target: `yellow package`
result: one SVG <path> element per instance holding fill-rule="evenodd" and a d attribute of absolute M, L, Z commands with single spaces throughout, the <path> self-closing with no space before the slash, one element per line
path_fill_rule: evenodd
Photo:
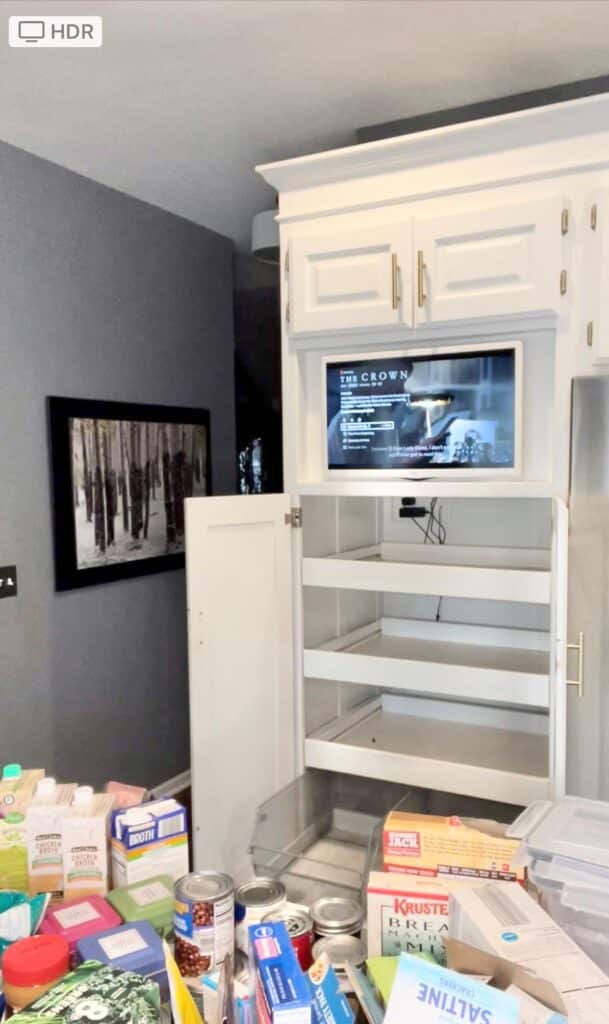
<path fill-rule="evenodd" d="M 393 811 L 385 819 L 383 838 L 383 858 L 385 871 L 432 877 L 447 876 L 524 882 L 526 875 L 526 867 L 514 863 L 521 841 L 505 838 L 506 826 L 490 820 L 435 816 Z"/>

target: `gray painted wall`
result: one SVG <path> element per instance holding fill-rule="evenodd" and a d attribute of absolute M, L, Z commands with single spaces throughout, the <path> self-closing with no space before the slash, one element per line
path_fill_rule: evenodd
<path fill-rule="evenodd" d="M 111 776 L 150 786 L 185 769 L 189 762 L 185 586 L 184 572 L 171 572 L 59 594 L 54 593 L 49 468 L 45 399 L 49 394 L 208 407 L 211 413 L 212 457 L 214 493 L 234 491 L 233 275 L 231 242 L 223 237 L 0 142 L 0 564 L 18 563 L 19 596 L 0 601 L 0 762 L 16 760 L 49 769 L 65 780 L 100 783 Z"/>

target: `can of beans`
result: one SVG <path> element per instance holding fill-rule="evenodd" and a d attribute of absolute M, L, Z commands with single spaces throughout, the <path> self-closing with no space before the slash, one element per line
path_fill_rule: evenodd
<path fill-rule="evenodd" d="M 294 904 L 287 904 L 278 910 L 268 914 L 263 918 L 263 922 L 283 922 L 286 927 L 291 943 L 295 951 L 301 968 L 306 972 L 313 962 L 312 951 L 314 936 L 313 923 L 307 907 Z"/>
<path fill-rule="evenodd" d="M 187 874 L 175 883 L 174 921 L 175 939 L 175 959 L 180 972 L 185 979 L 194 981 L 204 974 L 210 973 L 220 968 L 227 954 L 234 955 L 234 882 L 228 875 L 210 871 Z"/>

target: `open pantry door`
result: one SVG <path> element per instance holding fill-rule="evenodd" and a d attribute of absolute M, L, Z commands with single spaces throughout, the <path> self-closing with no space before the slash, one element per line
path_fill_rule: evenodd
<path fill-rule="evenodd" d="M 292 534 L 289 496 L 275 495 L 193 498 L 186 501 L 186 553 L 189 643 L 192 801 L 195 868 L 227 871 L 238 882 L 252 873 L 248 854 L 257 806 L 295 777 L 295 720 L 292 607 Z"/>

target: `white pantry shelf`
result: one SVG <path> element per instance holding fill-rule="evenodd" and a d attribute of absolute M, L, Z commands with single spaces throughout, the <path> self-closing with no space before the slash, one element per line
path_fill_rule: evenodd
<path fill-rule="evenodd" d="M 549 634 L 535 631 L 475 626 L 425 620 L 385 618 L 315 648 L 306 648 L 304 652 L 304 674 L 309 679 L 334 680 L 432 696 L 545 709 L 549 708 Z"/>
<path fill-rule="evenodd" d="M 305 742 L 305 758 L 307 767 L 336 771 L 463 795 L 476 796 L 523 806 L 550 797 L 548 737 L 534 726 L 528 731 L 517 729 L 518 715 L 508 712 L 505 717 L 509 728 L 482 726 L 474 713 L 470 722 L 462 715 L 456 720 L 442 720 L 433 709 L 425 716 L 430 705 L 444 702 L 421 701 L 421 710 L 414 714 L 393 710 L 399 703 L 383 696 L 368 702 L 336 719 L 307 738 Z M 409 709 L 414 701 L 404 705 Z M 529 716 L 535 721 L 541 716 Z"/>
<path fill-rule="evenodd" d="M 303 584 L 311 586 L 413 594 L 440 595 L 460 598 L 549 604 L 551 600 L 551 574 L 549 564 L 549 552 L 544 549 L 452 548 L 442 545 L 383 543 L 346 552 L 330 557 L 304 557 L 303 562 Z"/>

